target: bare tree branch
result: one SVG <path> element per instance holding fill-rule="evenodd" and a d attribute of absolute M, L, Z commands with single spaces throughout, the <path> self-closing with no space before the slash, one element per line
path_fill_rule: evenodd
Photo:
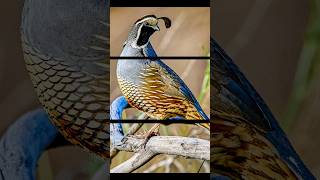
<path fill-rule="evenodd" d="M 132 125 L 129 130 L 127 134 L 128 135 L 132 135 L 134 134 L 142 127 L 143 123 L 136 123 Z M 110 156 L 111 159 L 116 156 L 119 151 L 113 147 L 111 147 Z"/>
<path fill-rule="evenodd" d="M 143 171 L 143 173 L 151 173 L 157 169 L 161 167 L 165 167 L 166 171 L 165 169 L 165 173 L 169 173 L 170 171 L 169 167 L 170 169 L 170 167 L 175 161 L 174 162 L 175 158 L 173 157 L 168 157 L 170 158 L 161 161 L 155 164 L 154 164 L 148 168 L 149 169 Z"/>
<path fill-rule="evenodd" d="M 145 151 L 143 154 L 143 152 L 134 154 L 131 158 L 123 163 L 112 169 L 111 169 L 110 173 L 127 173 L 131 172 L 140 167 L 144 164 L 151 160 L 155 155 L 155 154 L 149 151 Z"/>
<path fill-rule="evenodd" d="M 118 151 L 124 151 L 137 152 L 130 159 L 114 168 L 111 171 L 111 173 L 126 173 L 131 172 L 145 164 L 149 161 L 155 156 L 159 154 L 166 154 L 183 156 L 187 158 L 191 158 L 205 160 L 209 160 L 210 156 L 210 144 L 208 140 L 204 140 L 195 138 L 191 138 L 174 136 L 155 136 L 149 139 L 149 140 L 145 145 L 145 139 L 137 138 L 131 136 L 141 128 L 142 124 L 134 124 L 130 129 L 127 135 L 125 137 L 122 127 L 122 123 L 110 123 L 110 134 L 112 144 L 111 151 L 111 157 L 114 157 Z M 111 119 L 121 119 L 122 111 L 128 107 L 128 103 L 124 97 L 120 96 L 113 101 L 110 109 L 111 115 Z"/>
<path fill-rule="evenodd" d="M 128 136 L 124 141 L 122 145 L 115 146 L 115 148 L 121 151 L 125 151 L 136 152 L 130 159 L 114 168 L 111 171 L 111 173 L 126 173 L 131 172 L 135 170 L 143 165 L 149 161 L 155 156 L 159 154 L 164 154 L 184 156 L 184 157 L 189 158 L 205 160 L 209 161 L 210 157 L 210 144 L 208 140 L 193 138 L 174 136 L 157 136 L 151 137 L 144 147 L 144 139 L 135 138 Z"/>

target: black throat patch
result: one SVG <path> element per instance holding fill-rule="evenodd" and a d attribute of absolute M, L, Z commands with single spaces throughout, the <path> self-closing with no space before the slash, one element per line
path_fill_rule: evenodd
<path fill-rule="evenodd" d="M 142 46 L 148 43 L 150 36 L 156 31 L 152 28 L 147 26 L 142 26 L 139 37 L 138 36 L 137 44 L 138 46 Z"/>

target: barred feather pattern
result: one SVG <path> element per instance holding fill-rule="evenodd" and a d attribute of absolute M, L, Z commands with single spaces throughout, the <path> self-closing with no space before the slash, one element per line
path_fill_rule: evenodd
<path fill-rule="evenodd" d="M 33 32 L 35 28 L 30 19 L 24 18 L 22 24 L 21 32 L 25 63 L 29 74 L 41 104 L 50 117 L 50 119 L 64 137 L 72 143 L 80 146 L 106 159 L 109 157 L 109 90 L 109 82 L 108 77 L 109 65 L 107 60 L 108 48 L 109 44 L 107 34 L 108 25 L 106 21 L 101 21 L 94 23 L 97 29 L 94 31 L 98 34 L 93 34 L 89 37 L 85 37 L 87 46 L 82 46 L 80 50 L 76 49 L 80 44 L 70 44 L 70 48 L 75 47 L 74 51 L 80 54 L 72 54 L 70 49 L 61 49 L 61 51 L 56 51 L 46 48 L 47 42 L 39 41 Z M 24 11 L 26 18 L 31 8 L 27 6 L 32 3 L 26 3 Z M 107 4 L 101 0 L 99 5 L 104 6 Z M 43 36 L 45 38 L 51 36 L 48 34 Z M 63 30 L 66 34 L 69 31 Z M 49 46 L 56 47 L 50 44 Z M 63 48 L 58 46 L 56 48 Z M 58 23 L 57 25 L 63 25 Z"/>
<path fill-rule="evenodd" d="M 293 179 L 291 180 L 298 179 L 291 169 L 288 166 L 281 158 L 274 147 L 265 136 L 251 126 L 245 123 L 236 123 L 227 119 L 215 118 L 213 122 L 213 131 L 211 134 L 211 157 L 210 161 L 212 170 L 210 171 L 227 176 L 233 179 Z"/>
<path fill-rule="evenodd" d="M 186 99 L 184 95 L 179 91 L 179 86 L 170 76 L 167 71 L 160 66 L 155 61 L 150 63 L 146 63 L 144 69 L 140 71 L 140 73 L 138 77 L 140 82 L 139 84 L 128 81 L 125 77 L 118 76 L 118 81 L 122 92 L 127 99 L 130 105 L 146 113 L 150 117 L 156 119 L 167 119 L 171 117 L 179 116 L 188 119 L 193 120 L 202 119 L 192 102 Z"/>

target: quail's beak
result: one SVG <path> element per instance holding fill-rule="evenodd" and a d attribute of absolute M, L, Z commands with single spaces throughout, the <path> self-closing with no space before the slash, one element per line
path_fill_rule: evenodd
<path fill-rule="evenodd" d="M 153 26 L 154 30 L 156 31 L 160 31 L 160 29 L 158 25 L 154 25 L 156 26 Z"/>

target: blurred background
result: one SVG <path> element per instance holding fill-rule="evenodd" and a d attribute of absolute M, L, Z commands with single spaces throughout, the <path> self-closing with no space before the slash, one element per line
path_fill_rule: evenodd
<path fill-rule="evenodd" d="M 210 165 L 208 161 L 199 160 L 195 159 L 189 159 L 173 155 L 168 155 L 162 154 L 156 156 L 151 160 L 133 172 L 134 173 L 199 173 L 210 173 Z M 169 125 L 160 125 L 160 136 L 177 136 L 197 138 L 208 140 L 210 139 L 209 135 L 209 131 L 204 128 L 198 126 L 186 124 L 173 124 Z M 122 163 L 130 158 L 134 153 L 121 151 L 111 160 L 111 166 L 110 164 L 111 169 Z M 149 130 L 154 124 L 144 124 L 140 130 L 136 133 L 141 135 Z M 125 132 L 129 130 L 132 124 L 124 123 L 123 126 Z"/>
<path fill-rule="evenodd" d="M 303 1 L 297 0 L 244 0 L 240 1 L 230 0 L 225 0 L 221 1 L 214 1 L 211 13 L 212 20 L 211 29 L 212 35 L 229 54 L 251 82 L 269 106 L 281 125 L 287 133 L 293 145 L 313 174 L 318 178 L 320 178 L 320 141 L 318 137 L 320 136 L 320 113 L 319 113 L 320 101 L 320 0 L 314 0 Z"/>

